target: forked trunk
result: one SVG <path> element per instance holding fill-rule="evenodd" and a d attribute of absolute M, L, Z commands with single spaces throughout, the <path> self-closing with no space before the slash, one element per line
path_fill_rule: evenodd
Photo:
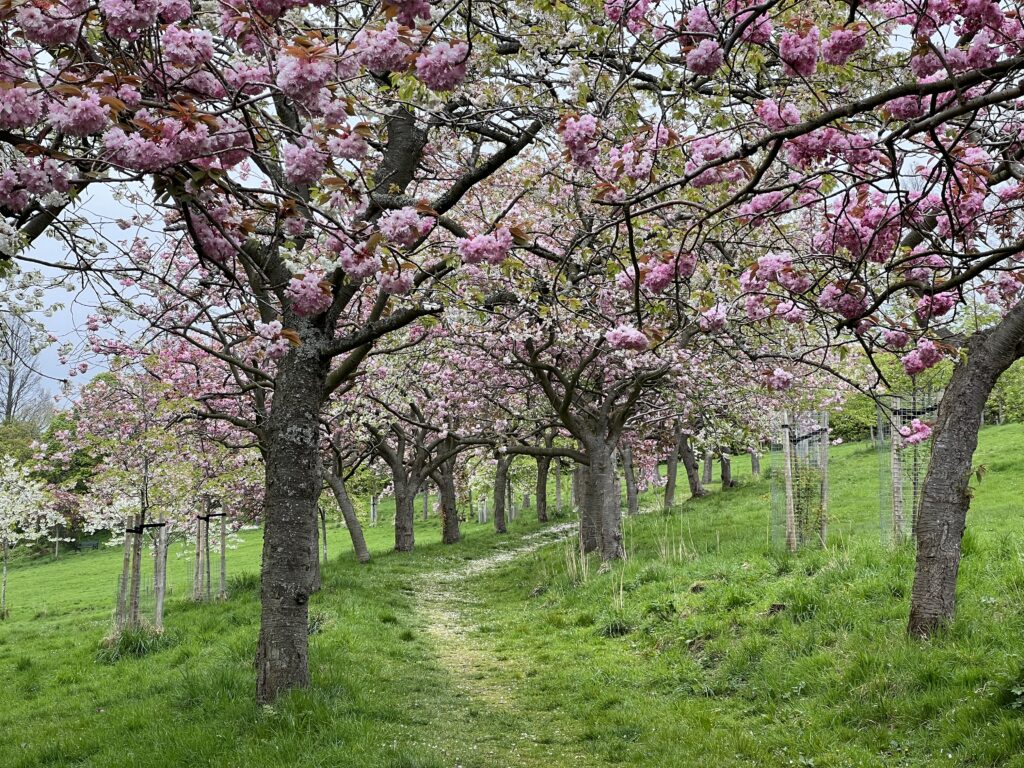
<path fill-rule="evenodd" d="M 1024 302 L 1020 302 L 992 329 L 974 334 L 968 341 L 966 355 L 956 365 L 939 406 L 933 433 L 931 459 L 922 490 L 922 499 L 915 529 L 917 556 L 908 629 L 911 634 L 926 637 L 955 616 L 956 585 L 961 553 L 961 542 L 970 501 L 969 481 L 985 404 L 1000 375 L 1024 353 Z"/>
<path fill-rule="evenodd" d="M 350 535 L 354 551 L 358 562 L 363 563 L 369 562 L 371 558 L 356 511 L 342 479 L 333 473 L 327 473 L 326 477 L 337 502 Z"/>
<path fill-rule="evenodd" d="M 262 704 L 272 703 L 287 690 L 309 685 L 308 650 L 308 605 L 318 564 L 317 539 L 317 508 L 322 480 L 319 435 L 319 416 L 323 402 L 327 365 L 319 358 L 315 336 L 291 351 L 283 360 L 276 381 L 272 410 L 265 429 L 266 462 L 265 466 L 264 539 L 261 576 L 261 622 L 257 659 L 257 701 Z"/>

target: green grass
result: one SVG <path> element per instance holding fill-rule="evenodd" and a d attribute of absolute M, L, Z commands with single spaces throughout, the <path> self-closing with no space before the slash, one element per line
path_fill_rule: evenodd
<path fill-rule="evenodd" d="M 733 460 L 742 487 L 684 503 L 672 514 L 649 513 L 627 522 L 628 561 L 601 573 L 595 559 L 585 567 L 567 544 L 553 544 L 473 575 L 441 579 L 499 551 L 525 546 L 537 527 L 526 512 L 500 540 L 488 527 L 467 523 L 465 542 L 443 548 L 435 520 L 417 523 L 417 552 L 392 555 L 390 526 L 367 530 L 374 561 L 363 568 L 353 562 L 344 530 L 331 529 L 332 562 L 313 601 L 312 686 L 265 711 L 254 706 L 252 660 L 257 632 L 259 532 L 250 530 L 229 557 L 233 594 L 225 603 L 195 604 L 181 598 L 187 586 L 187 563 L 172 554 L 166 636 L 152 646 L 137 638 L 115 660 L 101 651 L 116 587 L 119 552 L 105 551 L 19 565 L 11 572 L 11 619 L 0 624 L 0 767 L 83 766 L 351 766 L 409 768 L 528 766 L 1024 766 L 1024 536 L 1019 513 L 1024 477 L 1016 463 L 1024 437 L 1017 425 L 984 430 L 976 462 L 989 468 L 975 495 L 962 569 L 958 619 L 943 635 L 924 643 L 907 639 L 904 632 L 913 567 L 912 551 L 879 543 L 877 456 L 860 444 L 833 449 L 830 547 L 786 555 L 769 543 L 769 483 L 750 483 L 748 462 Z"/>

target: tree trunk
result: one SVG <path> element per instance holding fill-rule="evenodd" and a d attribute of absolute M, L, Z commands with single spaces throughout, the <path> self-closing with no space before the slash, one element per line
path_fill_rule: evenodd
<path fill-rule="evenodd" d="M 378 520 L 379 494 L 374 493 L 371 498 L 370 521 L 371 526 L 377 526 Z"/>
<path fill-rule="evenodd" d="M 794 496 L 791 439 L 795 413 L 791 414 L 787 412 L 784 417 L 784 423 L 782 429 L 782 444 L 785 500 L 785 532 L 787 549 L 791 552 L 796 552 L 798 544 L 798 539 L 796 527 L 795 501 Z"/>
<path fill-rule="evenodd" d="M 227 522 L 227 515 L 222 515 L 220 519 L 220 563 L 219 586 L 219 599 L 223 600 L 227 599 L 226 551 Z"/>
<path fill-rule="evenodd" d="M 415 515 L 414 506 L 415 497 L 412 483 L 405 479 L 394 476 L 393 482 L 395 501 L 395 550 L 401 552 L 413 552 L 415 542 L 414 529 L 414 519 Z"/>
<path fill-rule="evenodd" d="M 287 690 L 309 685 L 308 652 L 308 605 L 319 560 L 316 546 L 317 508 L 322 486 L 319 416 L 323 403 L 327 365 L 320 359 L 316 334 L 306 334 L 314 336 L 291 350 L 281 363 L 275 385 L 273 404 L 265 429 L 265 465 L 264 538 L 261 575 L 261 623 L 257 657 L 257 702 L 269 705 Z"/>
<path fill-rule="evenodd" d="M 118 634 L 123 630 L 127 622 L 127 600 L 130 577 L 131 552 L 132 536 L 127 529 L 135 527 L 135 515 L 126 522 L 126 529 L 124 535 L 123 548 L 122 570 L 119 582 L 117 601 L 115 609 L 115 630 Z"/>
<path fill-rule="evenodd" d="M 916 526 L 917 558 L 908 629 L 911 634 L 926 637 L 953 618 L 955 612 L 956 584 L 961 553 L 961 542 L 970 501 L 969 481 L 985 403 L 1001 374 L 1024 353 L 1024 301 L 1016 305 L 995 327 L 975 334 L 967 342 L 966 355 L 956 365 L 939 406 L 933 433 L 931 460 L 924 482 L 921 507 Z"/>
<path fill-rule="evenodd" d="M 131 568 L 129 592 L 127 625 L 131 627 L 138 627 L 141 623 L 140 610 L 141 588 L 141 567 L 143 536 L 141 532 L 145 519 L 145 515 L 141 513 L 138 517 L 139 525 L 135 527 L 139 532 L 133 534 L 131 553 Z"/>
<path fill-rule="evenodd" d="M 162 527 L 155 529 L 154 548 L 154 630 L 163 632 L 163 621 L 167 579 L 166 578 L 166 570 L 168 550 L 168 534 L 166 522 Z"/>
<path fill-rule="evenodd" d="M 638 489 L 632 457 L 632 449 L 628 446 L 622 446 L 621 452 L 623 467 L 623 472 L 625 480 L 627 505 L 628 514 L 633 515 L 638 514 Z"/>
<path fill-rule="evenodd" d="M 423 486 L 422 507 L 422 512 L 423 520 L 426 521 L 429 519 L 429 499 L 430 495 L 429 491 L 429 487 L 425 482 Z"/>
<path fill-rule="evenodd" d="M 699 498 L 705 496 L 707 492 L 701 481 L 700 472 L 697 459 L 690 443 L 690 436 L 686 434 L 681 434 L 679 444 L 680 453 L 685 472 L 686 472 L 691 498 Z"/>
<path fill-rule="evenodd" d="M 581 514 L 583 495 L 583 489 L 585 482 L 583 474 L 583 466 L 579 464 L 575 464 L 572 473 L 570 487 L 571 500 L 574 510 L 577 514 Z"/>
<path fill-rule="evenodd" d="M 829 420 L 828 413 L 824 412 L 821 416 L 820 426 L 825 432 L 820 444 L 819 460 L 821 475 L 820 485 L 821 501 L 821 511 L 819 523 L 819 539 L 822 547 L 827 546 L 829 511 L 828 507 L 829 487 L 829 442 L 828 438 Z"/>
<path fill-rule="evenodd" d="M 437 482 L 441 507 L 442 543 L 447 544 L 457 543 L 461 538 L 459 523 L 454 473 L 455 469 L 455 459 L 448 459 L 438 470 Z"/>
<path fill-rule="evenodd" d="M 751 448 L 749 452 L 751 463 L 752 478 L 759 479 L 761 475 L 760 454 L 756 448 Z"/>
<path fill-rule="evenodd" d="M 581 550 L 586 553 L 600 550 L 601 543 L 600 511 L 597 507 L 598 500 L 591 501 L 590 467 L 583 465 L 577 465 L 574 475 L 574 481 L 580 520 Z"/>
<path fill-rule="evenodd" d="M 508 486 L 508 471 L 510 459 L 505 456 L 498 456 L 496 463 L 494 486 L 494 519 L 495 531 L 501 535 L 507 532 L 505 509 Z"/>
<path fill-rule="evenodd" d="M 204 526 L 204 551 L 205 581 L 206 601 L 212 601 L 212 575 L 211 552 L 210 527 L 210 518 L 208 517 Z M 314 520 L 314 534 L 316 529 Z"/>
<path fill-rule="evenodd" d="M 726 453 L 719 454 L 720 466 L 720 477 L 722 490 L 728 490 L 734 486 L 734 482 L 731 473 L 731 457 Z"/>
<path fill-rule="evenodd" d="M 589 461 L 588 506 L 593 508 L 599 527 L 601 557 L 604 562 L 624 558 L 624 554 L 621 523 L 621 498 L 616 478 L 613 448 L 600 438 L 596 438 L 589 441 L 586 447 Z"/>
<path fill-rule="evenodd" d="M 343 480 L 333 473 L 327 473 L 326 477 L 337 502 L 350 535 L 354 551 L 358 562 L 363 563 L 369 562 L 371 558 L 356 511 L 347 492 Z"/>
<path fill-rule="evenodd" d="M 9 544 L 5 539 L 2 543 L 2 576 L 0 576 L 0 620 L 7 619 L 7 590 L 8 574 L 9 552 Z"/>
<path fill-rule="evenodd" d="M 703 462 L 703 475 L 702 480 L 704 485 L 709 485 L 713 480 L 713 453 L 707 448 L 704 453 Z"/>
<path fill-rule="evenodd" d="M 562 463 L 561 459 L 556 459 L 555 469 L 556 475 L 556 497 L 555 501 L 556 511 L 556 515 L 560 515 L 562 508 Z"/>
<path fill-rule="evenodd" d="M 664 501 L 663 507 L 665 511 L 671 510 L 676 505 L 675 494 L 676 496 L 677 471 L 680 445 L 683 436 L 680 428 L 677 423 L 674 427 L 672 447 L 669 452 L 666 462 L 666 477 Z"/>
<path fill-rule="evenodd" d="M 547 490 L 549 471 L 551 461 L 550 457 L 538 457 L 536 462 L 537 466 L 536 501 L 538 521 L 543 523 L 548 521 L 547 506 Z"/>
<path fill-rule="evenodd" d="M 202 600 L 203 589 L 202 585 L 203 563 L 202 531 L 204 522 L 201 517 L 196 517 L 195 543 L 193 581 L 193 599 L 197 601 Z M 208 503 L 206 512 L 209 512 Z"/>
<path fill-rule="evenodd" d="M 319 518 L 321 533 L 321 549 L 322 561 L 325 566 L 328 562 L 327 519 L 326 511 L 321 504 L 318 508 Z"/>

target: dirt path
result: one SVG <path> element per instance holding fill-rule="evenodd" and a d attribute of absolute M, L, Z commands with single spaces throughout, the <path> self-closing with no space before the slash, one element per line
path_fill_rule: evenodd
<path fill-rule="evenodd" d="M 525 536 L 510 547 L 446 570 L 430 572 L 418 578 L 416 603 L 423 629 L 431 638 L 440 662 L 448 671 L 462 703 L 458 711 L 443 713 L 445 717 L 464 722 L 473 742 L 460 748 L 453 745 L 449 754 L 452 766 L 491 766 L 504 768 L 557 767 L 596 764 L 592 760 L 561 738 L 548 713 L 540 727 L 531 729 L 531 714 L 523 709 L 518 701 L 515 683 L 487 638 L 477 634 L 469 614 L 478 604 L 459 587 L 464 579 L 495 569 L 546 546 L 562 541 L 576 533 L 578 523 L 563 523 Z M 489 718 L 505 724 L 503 728 L 477 728 L 480 738 L 472 738 L 474 720 Z M 497 732 L 504 734 L 499 741 L 492 735 Z"/>

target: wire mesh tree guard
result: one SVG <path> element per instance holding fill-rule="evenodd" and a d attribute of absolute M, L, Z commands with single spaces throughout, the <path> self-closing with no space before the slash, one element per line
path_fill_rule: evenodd
<path fill-rule="evenodd" d="M 915 419 L 932 421 L 942 393 L 915 389 L 909 394 L 880 396 L 877 400 L 876 444 L 879 458 L 880 528 L 883 542 L 903 543 L 915 532 L 921 504 L 921 494 L 930 458 L 930 441 L 910 444 L 901 435 L 900 431 Z"/>
<path fill-rule="evenodd" d="M 772 450 L 771 494 L 772 504 L 772 539 L 792 553 L 804 545 L 826 545 L 828 532 L 828 468 L 829 432 L 827 412 L 786 412 L 780 415 Z"/>

